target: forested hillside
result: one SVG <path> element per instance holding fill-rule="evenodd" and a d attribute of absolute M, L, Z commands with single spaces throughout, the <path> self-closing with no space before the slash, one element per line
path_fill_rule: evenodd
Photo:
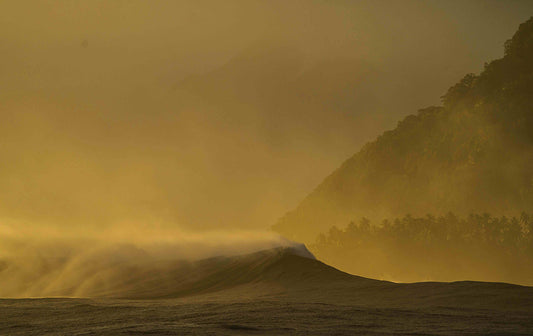
<path fill-rule="evenodd" d="M 451 212 L 461 215 L 489 212 L 493 215 L 518 215 L 523 211 L 532 212 L 533 206 L 533 17 L 521 25 L 513 37 L 505 43 L 504 57 L 486 64 L 481 74 L 468 74 L 442 96 L 442 105 L 425 108 L 399 122 L 396 128 L 384 133 L 346 161 L 301 202 L 298 207 L 281 218 L 272 228 L 276 231 L 295 240 L 312 242 L 320 232 L 324 232 L 334 225 L 343 227 L 354 218 L 366 217 L 375 220 L 406 215 L 423 216 L 428 213 L 437 216 Z"/>

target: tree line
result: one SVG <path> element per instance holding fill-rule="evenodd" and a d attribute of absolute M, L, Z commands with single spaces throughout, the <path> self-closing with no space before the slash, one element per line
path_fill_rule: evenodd
<path fill-rule="evenodd" d="M 414 217 L 408 214 L 401 218 L 387 219 L 376 225 L 364 217 L 358 221 L 351 222 L 343 229 L 333 226 L 326 234 L 320 234 L 310 248 L 320 259 L 353 274 L 395 281 L 412 281 L 435 280 L 439 281 L 470 280 L 499 281 L 533 285 L 533 215 L 524 212 L 518 216 L 492 216 L 486 213 L 459 217 L 453 213 L 437 216 L 429 214 L 423 217 Z"/>

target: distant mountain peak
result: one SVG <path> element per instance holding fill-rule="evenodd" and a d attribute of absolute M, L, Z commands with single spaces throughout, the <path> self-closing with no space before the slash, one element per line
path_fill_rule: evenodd
<path fill-rule="evenodd" d="M 527 21 L 520 25 L 518 30 L 511 39 L 507 40 L 505 44 L 505 56 L 529 56 L 533 55 L 533 16 Z"/>

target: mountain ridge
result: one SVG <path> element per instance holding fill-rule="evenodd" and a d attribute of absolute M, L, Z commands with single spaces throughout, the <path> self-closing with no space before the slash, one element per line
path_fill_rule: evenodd
<path fill-rule="evenodd" d="M 374 219 L 406 215 L 444 214 L 451 211 L 461 214 L 491 212 L 502 214 L 514 214 L 530 210 L 533 203 L 533 106 L 530 98 L 533 86 L 533 17 L 521 25 L 513 37 L 505 43 L 504 57 L 486 64 L 480 75 L 468 74 L 442 96 L 442 106 L 431 106 L 401 120 L 396 127 L 363 146 L 361 150 L 347 160 L 320 184 L 293 210 L 286 214 L 273 226 L 274 230 L 292 239 L 310 242 L 320 233 L 335 225 L 345 226 L 353 218 L 365 216 Z"/>

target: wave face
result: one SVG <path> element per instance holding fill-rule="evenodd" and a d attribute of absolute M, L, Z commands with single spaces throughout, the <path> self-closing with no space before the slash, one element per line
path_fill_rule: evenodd
<path fill-rule="evenodd" d="M 12 284 L 4 287 L 0 296 L 9 297 L 96 297 L 150 299 L 183 297 L 222 291 L 245 285 L 261 286 L 266 284 L 275 285 L 282 289 L 289 287 L 296 287 L 318 281 L 352 278 L 352 276 L 332 268 L 316 260 L 303 244 L 272 248 L 245 255 L 213 257 L 194 261 L 168 257 L 163 258 L 155 256 L 140 248 L 131 245 L 117 246 L 99 250 L 80 256 L 70 257 L 62 256 L 41 260 L 32 267 L 33 274 L 29 273 L 27 268 L 20 268 L 12 259 L 10 263 L 5 261 L 0 266 L 0 280 L 5 284 Z"/>
<path fill-rule="evenodd" d="M 148 250 L 131 245 L 114 246 L 84 254 L 47 256 L 25 268 L 14 260 L 0 262 L 0 297 L 23 298 L 49 297 L 135 299 L 182 299 L 198 301 L 261 301 L 314 302 L 382 307 L 447 307 L 495 309 L 533 311 L 533 288 L 502 283 L 464 282 L 444 283 L 430 282 L 402 284 L 359 277 L 342 272 L 315 259 L 304 245 L 291 243 L 246 254 L 211 257 L 197 260 L 181 259 L 174 255 L 163 257 Z"/>

